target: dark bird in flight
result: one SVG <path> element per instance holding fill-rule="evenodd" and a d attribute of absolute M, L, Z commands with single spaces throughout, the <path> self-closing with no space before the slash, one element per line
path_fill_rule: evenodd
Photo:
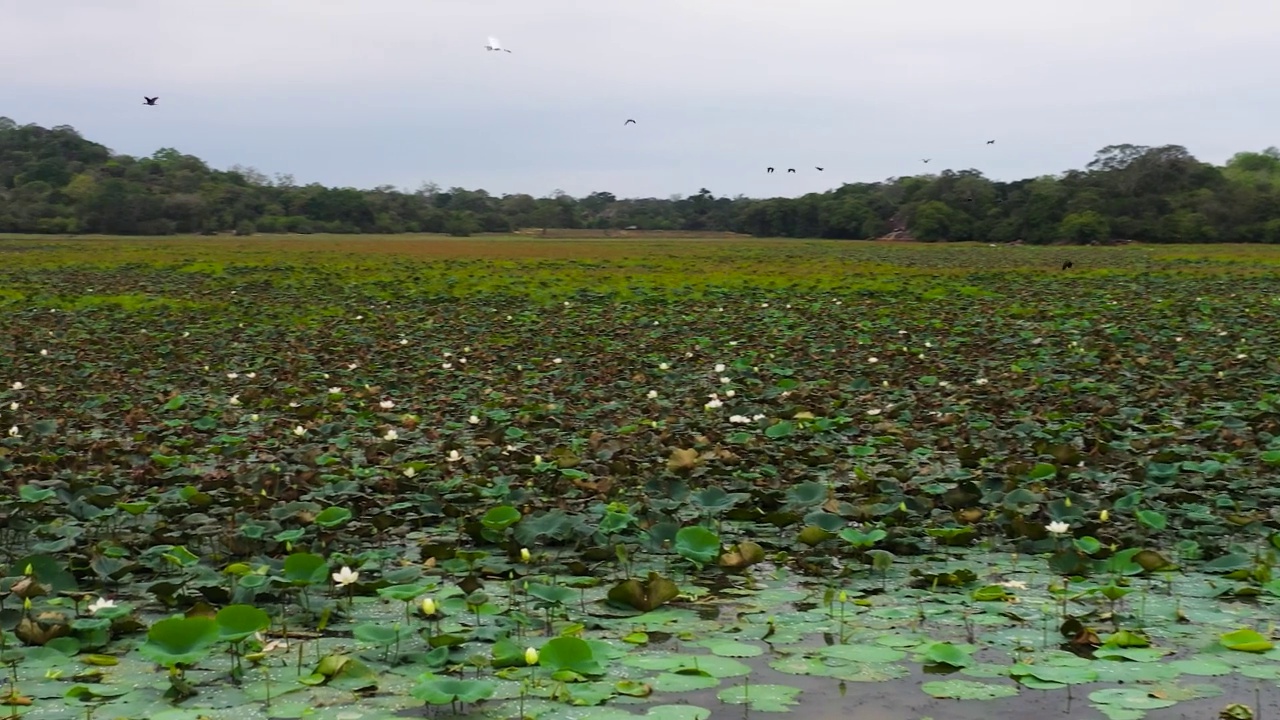
<path fill-rule="evenodd" d="M 158 96 L 154 97 L 148 97 L 144 96 L 144 104 L 150 106 L 155 106 L 159 98 Z"/>
<path fill-rule="evenodd" d="M 988 145 L 994 144 L 996 142 L 993 138 L 992 140 L 989 140 L 985 143 Z"/>
<path fill-rule="evenodd" d="M 1066 260 L 1062 266 L 1062 270 L 1067 270 L 1072 268 L 1073 266 L 1073 262 L 1069 260 Z"/>
<path fill-rule="evenodd" d="M 793 168 L 788 168 L 787 172 L 790 173 L 794 173 L 797 171 Z"/>
<path fill-rule="evenodd" d="M 922 162 L 926 164 L 930 162 L 930 159 L 922 159 Z"/>
<path fill-rule="evenodd" d="M 767 173 L 773 173 L 775 169 L 772 167 L 768 167 L 767 169 Z"/>
<path fill-rule="evenodd" d="M 815 169 L 821 172 L 822 170 L 823 172 L 824 168 L 815 166 Z"/>
<path fill-rule="evenodd" d="M 624 122 L 624 126 L 628 124 L 636 124 L 636 121 L 633 119 L 628 119 Z"/>

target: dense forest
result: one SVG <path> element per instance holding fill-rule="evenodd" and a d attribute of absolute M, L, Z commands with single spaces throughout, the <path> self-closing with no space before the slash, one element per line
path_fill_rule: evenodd
<path fill-rule="evenodd" d="M 717 197 L 705 187 L 689 197 L 623 199 L 603 190 L 578 199 L 560 192 L 540 199 L 526 194 L 494 196 L 481 189 L 442 188 L 430 182 L 411 192 L 385 185 L 367 190 L 296 184 L 288 174 L 270 178 L 249 167 L 214 170 L 198 158 L 165 148 L 144 159 L 114 153 L 68 126 L 46 128 L 0 117 L 0 232 L 165 235 L 187 233 L 447 233 L 460 236 L 525 228 L 566 228 L 729 231 L 765 236 L 865 239 L 890 235 L 928 241 L 1102 242 L 1117 239 L 1150 242 L 1280 242 L 1280 149 L 1238 153 L 1223 167 L 1199 161 L 1180 146 L 1113 145 L 1100 150 L 1085 169 L 1013 182 L 995 182 L 972 170 L 893 178 L 883 182 L 846 184 L 834 190 L 791 198 L 762 199 Z"/>

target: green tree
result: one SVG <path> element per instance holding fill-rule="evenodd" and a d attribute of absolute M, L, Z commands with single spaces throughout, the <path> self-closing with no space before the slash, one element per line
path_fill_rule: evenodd
<path fill-rule="evenodd" d="M 1090 210 L 1068 214 L 1059 225 L 1059 237 L 1078 243 L 1084 243 L 1104 241 L 1110 239 L 1110 225 L 1104 216 L 1097 212 Z"/>

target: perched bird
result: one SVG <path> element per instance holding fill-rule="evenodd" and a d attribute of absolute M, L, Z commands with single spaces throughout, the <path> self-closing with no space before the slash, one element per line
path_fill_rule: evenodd
<path fill-rule="evenodd" d="M 503 48 L 497 38 L 490 36 L 488 39 L 488 44 L 484 47 L 489 51 L 504 51 L 508 53 L 512 52 L 511 50 Z"/>
<path fill-rule="evenodd" d="M 144 96 L 144 104 L 150 106 L 155 106 L 159 98 L 158 96 L 154 97 L 148 97 Z"/>
<path fill-rule="evenodd" d="M 822 170 L 823 172 L 824 168 L 815 166 L 815 169 L 821 172 Z"/>
<path fill-rule="evenodd" d="M 775 169 L 772 167 L 768 167 L 767 169 L 767 173 L 773 173 Z"/>
<path fill-rule="evenodd" d="M 628 124 L 636 124 L 636 121 L 633 119 L 628 119 L 624 122 L 624 126 Z"/>
<path fill-rule="evenodd" d="M 1066 260 L 1062 266 L 1062 270 L 1067 270 L 1072 268 L 1073 266 L 1073 262 L 1069 260 Z"/>
<path fill-rule="evenodd" d="M 988 140 L 986 143 L 987 145 L 991 145 L 995 143 L 996 142 L 993 138 L 992 140 Z"/>
<path fill-rule="evenodd" d="M 790 173 L 794 173 L 797 171 L 793 168 L 788 168 L 787 172 Z"/>

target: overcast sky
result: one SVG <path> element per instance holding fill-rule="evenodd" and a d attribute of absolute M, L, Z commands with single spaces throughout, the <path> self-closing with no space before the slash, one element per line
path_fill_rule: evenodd
<path fill-rule="evenodd" d="M 944 168 L 980 170 L 993 179 L 1011 180 L 1081 167 L 1108 144 L 1181 144 L 1202 159 L 1220 163 L 1235 152 L 1280 144 L 1280 2 L 1273 0 L 430 0 L 0 0 L 0 113 L 22 123 L 67 124 L 118 152 L 145 156 L 164 146 L 201 157 L 220 169 L 237 163 L 328 185 L 417 187 L 423 180 L 501 193 L 606 190 L 628 197 L 695 193 L 704 186 L 718 195 L 788 196 Z M 491 34 L 514 52 L 493 54 L 483 48 Z M 160 95 L 158 107 L 143 107 L 142 95 Z"/>

